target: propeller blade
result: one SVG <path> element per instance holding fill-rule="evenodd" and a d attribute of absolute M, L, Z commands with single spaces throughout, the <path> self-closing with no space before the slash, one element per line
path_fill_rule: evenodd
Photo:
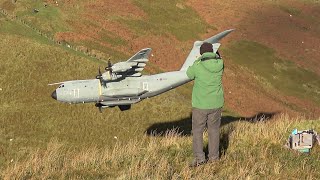
<path fill-rule="evenodd" d="M 101 70 L 99 65 L 98 74 L 96 77 L 96 79 L 99 79 L 101 83 L 102 81 L 102 75 Z"/>
<path fill-rule="evenodd" d="M 111 68 L 112 66 L 112 64 L 110 60 L 108 60 L 108 67 Z"/>
<path fill-rule="evenodd" d="M 98 108 L 100 113 L 102 113 L 102 104 L 98 103 L 97 103 L 94 105 Z"/>
<path fill-rule="evenodd" d="M 106 71 L 110 71 L 110 73 L 111 75 L 113 70 L 112 69 L 112 64 L 110 60 L 108 60 L 108 65 L 105 69 Z"/>

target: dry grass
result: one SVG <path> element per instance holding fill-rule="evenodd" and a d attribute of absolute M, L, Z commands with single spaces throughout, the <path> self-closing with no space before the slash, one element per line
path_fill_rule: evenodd
<path fill-rule="evenodd" d="M 207 164 L 198 168 L 188 168 L 188 162 L 192 159 L 191 144 L 191 137 L 179 135 L 173 130 L 167 132 L 165 136 L 161 137 L 157 136 L 151 137 L 146 136 L 138 137 L 127 142 L 118 143 L 112 148 L 99 148 L 95 146 L 90 146 L 77 149 L 70 148 L 65 144 L 53 139 L 43 148 L 37 148 L 29 151 L 27 156 L 23 157 L 18 157 L 13 162 L 9 162 L 2 172 L 2 178 L 7 179 L 104 179 L 108 178 L 119 179 L 258 179 L 262 178 L 289 179 L 320 179 L 319 167 L 320 149 L 318 145 L 314 147 L 310 155 L 300 154 L 289 150 L 283 147 L 285 141 L 290 132 L 293 128 L 311 128 L 320 129 L 320 125 L 317 121 L 294 119 L 290 119 L 286 116 L 280 116 L 272 120 L 253 123 L 242 121 L 235 122 L 222 127 L 221 130 L 221 140 L 222 144 L 228 143 L 228 146 L 223 145 L 221 161 L 215 164 Z"/>
<path fill-rule="evenodd" d="M 93 145 L 99 148 L 106 148 L 111 147 L 118 142 L 124 143 L 133 137 L 142 136 L 151 125 L 157 122 L 168 122 L 188 118 L 190 114 L 191 101 L 180 94 L 181 88 L 169 92 L 159 96 L 134 105 L 130 111 L 120 112 L 117 108 L 107 109 L 101 115 L 93 104 L 70 105 L 57 102 L 50 97 L 51 92 L 57 87 L 47 86 L 49 83 L 75 79 L 87 79 L 94 78 L 100 64 L 95 61 L 91 61 L 68 49 L 51 43 L 37 34 L 1 17 L 0 22 L 1 41 L 0 62 L 0 112 L 0 171 L 13 159 L 26 156 L 29 150 L 46 147 L 52 138 L 73 150 Z M 190 94 L 191 89 L 185 89 L 182 94 Z"/>
<path fill-rule="evenodd" d="M 193 169 L 188 168 L 188 162 L 192 159 L 191 144 L 191 136 L 181 136 L 174 131 L 168 132 L 166 136 L 153 137 L 144 134 L 149 127 L 158 123 L 182 122 L 187 123 L 190 115 L 190 97 L 191 87 L 188 85 L 135 105 L 130 112 L 120 112 L 116 109 L 107 109 L 103 114 L 99 114 L 92 104 L 70 105 L 54 101 L 50 96 L 55 87 L 47 87 L 48 83 L 74 79 L 84 79 L 93 78 L 99 64 L 65 48 L 52 44 L 35 33 L 9 21 L 0 15 L 0 59 L 0 179 L 105 179 L 109 178 L 118 179 L 221 179 L 255 179 L 263 177 L 316 179 L 320 178 L 318 171 L 319 147 L 315 148 L 310 156 L 305 156 L 286 150 L 282 146 L 290 131 L 295 127 L 320 129 L 318 121 L 305 121 L 291 120 L 287 117 L 281 117 L 268 122 L 250 123 L 245 121 L 229 123 L 221 128 L 222 155 L 220 163 L 210 165 L 206 165 L 201 168 Z"/>

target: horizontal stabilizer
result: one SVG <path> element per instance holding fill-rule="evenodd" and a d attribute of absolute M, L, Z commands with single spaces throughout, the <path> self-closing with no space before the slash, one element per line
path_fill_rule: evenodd
<path fill-rule="evenodd" d="M 216 43 L 214 44 L 213 45 L 213 51 L 215 54 L 218 50 L 221 44 L 220 43 Z"/>
<path fill-rule="evenodd" d="M 231 30 L 227 30 L 216 35 L 205 40 L 204 41 L 204 42 L 208 42 L 212 44 L 217 43 L 223 38 L 233 31 L 235 30 L 233 29 L 229 29 Z"/>
<path fill-rule="evenodd" d="M 191 66 L 200 56 L 200 47 L 203 43 L 204 42 L 208 42 L 212 44 L 213 44 L 213 48 L 214 52 L 215 52 L 219 49 L 220 45 L 218 42 L 223 38 L 233 31 L 233 29 L 229 29 L 231 30 L 227 30 L 209 38 L 203 41 L 195 41 L 193 47 L 188 56 L 185 62 L 180 70 L 181 71 L 186 71 L 190 65 Z"/>

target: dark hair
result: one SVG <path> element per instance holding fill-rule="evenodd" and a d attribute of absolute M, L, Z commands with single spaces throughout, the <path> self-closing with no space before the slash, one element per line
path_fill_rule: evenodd
<path fill-rule="evenodd" d="M 200 54 L 202 55 L 204 53 L 209 52 L 213 52 L 213 47 L 211 43 L 205 42 L 201 45 L 200 50 Z"/>

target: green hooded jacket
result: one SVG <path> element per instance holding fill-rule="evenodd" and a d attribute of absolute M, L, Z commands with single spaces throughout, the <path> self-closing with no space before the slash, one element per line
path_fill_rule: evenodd
<path fill-rule="evenodd" d="M 192 107 L 200 109 L 210 109 L 221 108 L 224 104 L 224 96 L 222 82 L 222 76 L 224 68 L 223 60 L 217 57 L 215 53 L 210 52 L 206 52 L 195 61 L 193 65 L 188 68 L 186 73 L 189 78 L 195 80 L 193 88 L 192 97 Z M 203 61 L 200 59 L 207 59 Z"/>

